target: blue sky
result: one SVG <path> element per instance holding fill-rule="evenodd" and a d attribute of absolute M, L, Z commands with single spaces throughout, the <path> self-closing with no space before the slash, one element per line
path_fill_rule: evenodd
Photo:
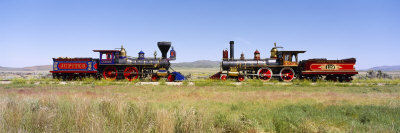
<path fill-rule="evenodd" d="M 47 65 L 52 63 L 51 57 L 99 57 L 92 49 L 114 49 L 123 44 L 129 56 L 136 56 L 141 49 L 149 56 L 157 49 L 156 41 L 171 41 L 177 52 L 177 62 L 182 62 L 200 60 L 220 60 L 222 50 L 229 47 L 229 41 L 233 39 L 236 43 L 235 51 L 237 59 L 242 51 L 246 57 L 251 58 L 254 51 L 258 49 L 264 58 L 268 56 L 268 52 L 275 42 L 289 50 L 307 50 L 305 54 L 300 55 L 300 59 L 319 58 L 338 59 L 352 57 L 358 58 L 357 68 L 363 69 L 375 66 L 388 65 L 400 65 L 400 0 L 378 0 L 373 1 L 363 0 L 303 0 L 299 1 L 291 0 L 270 1 L 264 0 L 174 0 L 167 1 L 145 0 L 140 1 L 82 0 L 0 0 L 0 44 L 2 51 L 0 66 L 13 67 L 20 67 L 38 65 Z"/>

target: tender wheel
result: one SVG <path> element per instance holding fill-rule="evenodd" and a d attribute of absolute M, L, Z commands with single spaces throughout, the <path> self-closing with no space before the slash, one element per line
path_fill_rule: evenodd
<path fill-rule="evenodd" d="M 151 80 L 154 81 L 154 82 L 159 80 L 159 77 L 158 76 L 154 74 L 153 76 L 152 74 Z"/>
<path fill-rule="evenodd" d="M 335 76 L 326 76 L 326 80 L 328 81 L 332 81 L 335 82 L 339 79 Z"/>
<path fill-rule="evenodd" d="M 123 74 L 124 74 L 125 79 L 129 80 L 127 81 L 132 81 L 137 79 L 139 74 L 138 73 L 138 69 L 137 71 L 136 67 L 126 67 L 126 69 L 125 69 Z"/>
<path fill-rule="evenodd" d="M 271 69 L 269 68 L 260 68 L 257 73 L 257 75 L 260 77 L 258 78 L 265 81 L 269 81 L 271 78 L 273 74 Z"/>
<path fill-rule="evenodd" d="M 345 82 L 351 82 L 353 80 L 352 77 L 348 76 L 350 77 L 346 77 L 345 80 Z"/>
<path fill-rule="evenodd" d="M 68 74 L 66 78 L 66 80 L 70 81 L 75 80 L 75 75 L 73 74 Z"/>
<path fill-rule="evenodd" d="M 344 81 L 344 77 L 339 77 L 338 80 L 339 78 L 339 82 L 343 82 Z"/>
<path fill-rule="evenodd" d="M 115 80 L 117 77 L 117 71 L 116 67 L 110 66 L 109 66 L 105 68 L 103 72 L 103 77 L 107 80 Z"/>
<path fill-rule="evenodd" d="M 318 78 L 316 77 L 318 76 L 312 76 L 311 78 L 312 82 L 316 82 Z"/>
<path fill-rule="evenodd" d="M 238 77 L 238 81 L 241 82 L 245 80 L 245 77 L 243 75 L 239 75 Z"/>
<path fill-rule="evenodd" d="M 227 75 L 222 75 L 221 74 L 220 79 L 224 81 L 227 80 Z"/>
<path fill-rule="evenodd" d="M 294 71 L 292 68 L 286 67 L 287 68 L 283 68 L 280 72 L 280 74 L 281 80 L 282 80 L 286 82 L 289 82 L 294 79 L 295 72 Z"/>
<path fill-rule="evenodd" d="M 169 76 L 168 74 L 167 81 L 170 82 L 174 82 L 175 80 L 175 76 L 171 74 Z"/>

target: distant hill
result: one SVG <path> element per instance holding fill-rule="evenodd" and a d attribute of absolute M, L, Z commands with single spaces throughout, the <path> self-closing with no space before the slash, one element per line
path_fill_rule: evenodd
<path fill-rule="evenodd" d="M 52 67 L 51 65 L 43 65 L 39 66 L 35 66 L 27 67 L 20 68 L 6 67 L 1 67 L 0 65 L 0 71 L 49 71 L 53 68 Z"/>
<path fill-rule="evenodd" d="M 24 67 L 24 69 L 26 69 L 34 71 L 50 71 L 52 69 L 52 65 L 43 65 L 39 66 L 35 66 L 29 67 Z"/>
<path fill-rule="evenodd" d="M 382 66 L 374 67 L 366 70 L 371 70 L 378 71 L 376 70 L 389 71 L 400 71 L 400 65 L 396 65 L 398 66 Z"/>
<path fill-rule="evenodd" d="M 197 60 L 199 61 L 190 62 L 174 63 L 172 63 L 172 67 L 176 67 L 193 68 L 214 68 L 219 67 L 220 63 L 220 61 L 216 61 L 204 60 Z"/>
<path fill-rule="evenodd" d="M 22 68 L 18 68 L 6 67 L 1 67 L 0 65 L 0 71 L 28 71 Z"/>

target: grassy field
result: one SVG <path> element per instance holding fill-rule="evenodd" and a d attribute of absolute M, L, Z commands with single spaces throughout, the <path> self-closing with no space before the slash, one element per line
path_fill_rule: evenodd
<path fill-rule="evenodd" d="M 219 71 L 220 71 L 220 68 L 186 68 L 178 67 L 173 69 L 175 70 L 182 73 L 184 75 L 190 75 L 192 79 L 205 78 L 210 76 L 214 74 Z"/>
<path fill-rule="evenodd" d="M 335 83 L 322 81 L 315 83 L 304 81 L 295 81 L 289 84 L 273 81 L 266 84 L 257 80 L 248 80 L 241 85 L 234 85 L 232 80 L 224 82 L 208 80 L 194 80 L 195 85 L 190 85 L 186 82 L 179 86 L 170 86 L 161 81 L 159 85 L 138 85 L 124 81 L 113 82 L 107 81 L 96 81 L 89 79 L 82 81 L 68 82 L 46 79 L 38 80 L 13 80 L 11 84 L 0 85 L 0 132 L 150 132 L 400 132 L 400 80 L 357 80 L 350 84 Z"/>

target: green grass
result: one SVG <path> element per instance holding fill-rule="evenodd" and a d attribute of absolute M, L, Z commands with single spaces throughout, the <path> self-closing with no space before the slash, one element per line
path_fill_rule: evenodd
<path fill-rule="evenodd" d="M 295 132 L 293 131 L 302 132 L 332 132 L 342 131 L 336 125 L 341 125 L 349 131 L 354 132 L 354 131 L 361 132 L 386 132 L 388 131 L 399 132 L 400 128 L 396 125 L 400 125 L 400 120 L 397 118 L 400 118 L 399 107 L 389 107 L 381 106 L 365 105 L 361 106 L 357 105 L 328 106 L 320 105 L 303 105 L 294 105 L 284 106 L 274 111 L 272 119 L 272 124 L 276 132 Z"/>
<path fill-rule="evenodd" d="M 228 80 L 224 81 L 220 80 L 208 79 L 197 79 L 199 80 L 195 80 L 191 81 L 193 82 L 195 86 L 201 86 L 199 87 L 204 86 L 235 86 L 232 83 L 236 82 L 233 80 Z"/>
<path fill-rule="evenodd" d="M 181 86 L 172 86 L 166 85 L 165 81 L 160 81 L 158 86 L 150 85 L 137 85 L 128 81 L 112 81 L 88 79 L 67 82 L 50 79 L 25 80 L 19 79 L 14 79 L 11 84 L 0 85 L 0 132 L 400 132 L 400 87 L 396 81 L 380 80 L 358 80 L 354 82 L 363 84 L 347 83 L 337 83 L 322 81 L 315 82 L 295 80 L 292 84 L 275 81 L 264 82 L 257 80 L 247 80 L 240 85 L 234 85 L 235 81 L 202 80 L 184 81 Z M 196 85 L 188 85 L 192 81 Z"/>

